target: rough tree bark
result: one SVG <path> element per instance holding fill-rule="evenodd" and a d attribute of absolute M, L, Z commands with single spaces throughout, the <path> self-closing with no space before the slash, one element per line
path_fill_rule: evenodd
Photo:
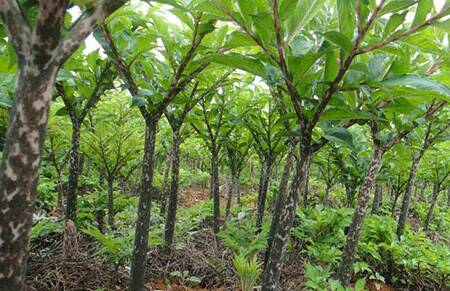
<path fill-rule="evenodd" d="M 150 225 L 150 214 L 152 199 L 152 188 L 154 159 L 155 143 L 157 128 L 156 130 L 157 122 L 146 122 L 146 128 L 144 148 L 144 153 L 141 180 L 141 191 L 138 204 L 138 216 L 136 222 L 136 227 L 132 260 L 130 275 L 129 290 L 136 291 L 141 291 L 145 278 L 145 266 L 147 255 L 149 229 Z"/>
<path fill-rule="evenodd" d="M 272 242 L 275 234 L 277 230 L 280 218 L 280 214 L 285 205 L 286 199 L 286 191 L 288 187 L 288 183 L 294 158 L 295 145 L 293 141 L 291 141 L 288 146 L 288 150 L 279 186 L 278 191 L 275 202 L 274 215 L 272 216 L 272 220 L 269 232 L 268 234 L 267 247 L 265 254 L 264 265 L 265 269 L 272 247 Z"/>
<path fill-rule="evenodd" d="M 268 187 L 269 185 L 272 167 L 273 161 L 273 157 L 269 156 L 268 156 L 262 164 L 265 165 L 265 170 L 261 173 L 262 175 L 262 180 L 261 178 L 262 185 L 260 185 L 260 192 L 258 196 L 257 212 L 256 217 L 256 227 L 260 232 L 262 225 L 263 218 L 264 216 L 265 206 L 267 198 Z"/>
<path fill-rule="evenodd" d="M 171 182 L 169 196 L 169 201 L 165 226 L 165 233 L 164 237 L 165 241 L 165 247 L 168 252 L 171 247 L 173 240 L 175 225 L 177 208 L 178 188 L 179 167 L 180 155 L 179 151 L 180 145 L 180 135 L 179 130 L 174 130 L 173 133 L 172 165 Z"/>
<path fill-rule="evenodd" d="M 66 9 L 69 1 L 59 1 L 41 0 L 35 27 L 30 27 L 25 19 L 17 2 L 12 0 L 0 0 L 0 18 L 5 25 L 17 56 L 18 64 L 18 75 L 3 152 L 3 157 L 0 169 L 0 283 L 3 290 L 22 290 L 26 264 L 26 250 L 28 243 L 28 234 L 31 226 L 34 209 L 42 148 L 47 126 L 48 116 L 56 74 L 59 68 L 93 30 L 95 26 L 111 13 L 127 1 L 101 1 L 80 17 L 63 37 L 61 33 Z"/>
<path fill-rule="evenodd" d="M 66 215 L 65 216 L 66 220 L 71 220 L 76 223 L 77 209 L 77 196 L 78 180 L 80 173 L 80 137 L 81 133 L 80 128 L 81 124 L 76 121 L 72 121 L 72 134 L 70 154 L 69 165 L 69 176 L 67 188 Z"/>
<path fill-rule="evenodd" d="M 216 234 L 220 231 L 220 203 L 219 180 L 219 152 L 217 146 L 213 143 L 211 151 L 211 190 L 213 201 L 213 228 Z"/>
<path fill-rule="evenodd" d="M 365 178 L 359 190 L 359 196 L 355 208 L 351 225 L 348 232 L 345 246 L 342 253 L 341 262 L 337 274 L 338 278 L 345 284 L 349 281 L 352 275 L 352 268 L 359 240 L 360 232 L 363 222 L 371 191 L 378 171 L 380 167 L 381 160 L 384 153 L 381 147 L 377 147 L 374 152 L 371 163 Z"/>
<path fill-rule="evenodd" d="M 371 213 L 373 214 L 377 214 L 379 213 L 379 209 L 382 204 L 382 200 L 383 192 L 382 184 L 378 183 L 377 183 L 375 187 L 375 191 L 374 196 Z"/>
<path fill-rule="evenodd" d="M 432 217 L 434 209 L 437 199 L 438 195 L 440 191 L 440 187 L 439 183 L 435 183 L 433 186 L 433 190 L 429 209 L 427 213 L 426 220 L 425 218 L 423 229 L 424 227 L 424 231 L 428 231 L 430 222 L 431 222 Z"/>
<path fill-rule="evenodd" d="M 109 177 L 108 182 L 108 222 L 111 229 L 115 229 L 114 222 L 114 196 L 113 189 L 114 179 L 113 177 Z"/>
<path fill-rule="evenodd" d="M 285 204 L 280 213 L 274 212 L 274 217 L 279 216 L 278 226 L 275 229 L 272 241 L 267 260 L 263 274 L 262 290 L 277 290 L 281 270 L 282 260 L 290 235 L 292 226 L 295 216 L 295 212 L 298 201 L 299 192 L 302 193 L 304 192 L 311 162 L 312 152 L 310 146 L 311 141 L 309 136 L 307 135 L 302 137 L 303 141 L 301 144 L 299 158 L 296 164 L 296 171 L 290 186 L 289 193 Z"/>
<path fill-rule="evenodd" d="M 163 180 L 163 189 L 161 194 L 160 203 L 160 215 L 162 216 L 165 214 L 166 210 L 166 205 L 168 197 L 168 180 L 171 167 L 173 158 L 173 153 L 174 149 L 172 148 L 169 152 L 166 157 L 164 169 Z"/>

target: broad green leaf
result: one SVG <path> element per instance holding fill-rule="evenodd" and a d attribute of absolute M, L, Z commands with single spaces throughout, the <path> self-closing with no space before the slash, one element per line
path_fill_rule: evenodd
<path fill-rule="evenodd" d="M 405 75 L 403 76 L 393 77 L 383 81 L 380 84 L 384 87 L 388 88 L 399 87 L 404 87 L 428 91 L 441 95 L 448 97 L 450 97 L 450 87 L 446 85 L 426 77 L 417 76 L 413 75 Z"/>
<path fill-rule="evenodd" d="M 223 55 L 218 54 L 210 55 L 204 58 L 205 61 L 213 62 L 225 65 L 246 71 L 253 74 L 261 77 L 266 79 L 266 71 L 264 65 L 258 60 L 235 53 Z"/>
<path fill-rule="evenodd" d="M 356 24 L 355 17 L 355 13 L 354 0 L 336 0 L 336 4 L 338 13 L 339 27 L 339 31 L 349 39 L 353 39 L 353 36 Z"/>
<path fill-rule="evenodd" d="M 406 14 L 406 12 L 399 14 L 393 14 L 389 19 L 387 23 L 383 32 L 383 36 L 385 37 L 390 35 L 393 32 L 404 22 Z"/>
<path fill-rule="evenodd" d="M 395 13 L 402 10 L 406 9 L 415 4 L 419 1 L 416 0 L 395 0 L 388 2 L 382 9 L 380 15 L 384 15 L 388 13 Z"/>
<path fill-rule="evenodd" d="M 357 119 L 372 119 L 375 117 L 374 116 L 366 112 L 360 111 L 352 111 L 336 108 L 329 108 L 323 112 L 320 118 L 320 121 L 342 120 Z"/>
<path fill-rule="evenodd" d="M 340 144 L 350 148 L 354 148 L 353 137 L 353 136 L 348 129 L 344 128 L 332 128 L 327 130 L 324 136 L 324 138 L 332 142 Z"/>
<path fill-rule="evenodd" d="M 232 33 L 228 35 L 225 43 L 224 48 L 230 49 L 233 48 L 249 46 L 255 46 L 256 44 L 248 35 L 242 32 L 238 31 L 233 31 Z"/>
<path fill-rule="evenodd" d="M 433 0 L 420 0 L 418 4 L 415 15 L 412 25 L 414 26 L 419 24 L 423 22 L 426 18 L 428 14 L 429 13 L 430 13 L 434 5 L 433 4 Z"/>
<path fill-rule="evenodd" d="M 295 36 L 299 34 L 302 29 L 310 22 L 323 7 L 323 5 L 328 1 L 324 0 L 298 0 L 296 7 L 290 13 L 290 17 L 286 19 L 287 31 L 287 42 L 288 44 L 292 41 Z M 287 7 L 292 8 L 292 5 L 288 5 Z"/>
<path fill-rule="evenodd" d="M 324 34 L 324 37 L 329 41 L 337 45 L 343 49 L 348 52 L 351 50 L 352 46 L 352 42 L 343 34 L 339 32 L 335 31 L 329 31 Z"/>

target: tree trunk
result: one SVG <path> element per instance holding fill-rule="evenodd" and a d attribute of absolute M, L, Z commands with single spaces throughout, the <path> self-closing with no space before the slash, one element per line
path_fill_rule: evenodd
<path fill-rule="evenodd" d="M 136 226 L 134 245 L 130 275 L 129 291 L 140 291 L 144 290 L 145 270 L 146 259 L 148 244 L 148 238 L 150 222 L 150 214 L 152 199 L 153 185 L 152 187 L 153 177 L 153 169 L 156 133 L 156 122 L 147 122 L 144 149 L 141 182 L 141 191 L 138 204 L 138 212 Z"/>
<path fill-rule="evenodd" d="M 382 184 L 376 184 L 375 189 L 374 197 L 372 207 L 371 213 L 373 214 L 377 214 L 379 213 L 379 209 L 382 203 L 382 198 L 383 192 L 382 194 L 383 189 L 382 188 Z"/>
<path fill-rule="evenodd" d="M 8 129 L 6 134 L 0 170 L 0 286 L 5 290 L 22 290 L 27 258 L 28 234 L 31 227 L 36 195 L 36 188 L 38 180 L 40 160 L 48 118 L 48 112 L 52 96 L 52 90 L 57 68 L 52 66 L 44 71 L 37 68 L 30 68 L 28 64 L 25 68 L 21 68 L 17 77 L 14 100 L 10 111 Z"/>
<path fill-rule="evenodd" d="M 258 198 L 257 212 L 256 219 L 256 227 L 258 231 L 260 231 L 262 226 L 263 217 L 264 217 L 265 206 L 267 198 L 267 195 L 270 178 L 272 166 L 273 160 L 272 162 L 272 157 L 268 157 L 265 164 L 266 164 L 266 168 L 264 172 L 264 174 L 262 178 L 262 185 L 260 188 L 261 193 L 260 191 Z"/>
<path fill-rule="evenodd" d="M 394 194 L 392 203 L 391 208 L 391 213 L 392 217 L 395 217 L 395 213 L 398 199 L 401 194 L 402 191 L 399 189 L 393 192 Z"/>
<path fill-rule="evenodd" d="M 232 172 L 231 176 L 232 177 L 229 177 L 227 193 L 227 199 L 226 210 L 226 214 L 225 219 L 227 219 L 229 217 L 231 209 L 233 193 L 235 190 L 234 178 L 236 174 Z M 233 172 L 235 171 L 231 171 Z"/>
<path fill-rule="evenodd" d="M 166 220 L 165 227 L 165 236 L 164 234 L 165 242 L 165 247 L 168 252 L 172 245 L 175 227 L 177 207 L 178 189 L 179 164 L 180 156 L 179 152 L 180 142 L 180 135 L 178 131 L 173 131 L 173 140 L 172 163 L 171 183 L 169 197 L 169 202 Z"/>
<path fill-rule="evenodd" d="M 213 228 L 216 234 L 220 229 L 220 201 L 219 182 L 219 178 L 218 151 L 217 147 L 213 144 L 211 159 L 211 189 L 213 201 Z"/>
<path fill-rule="evenodd" d="M 400 238 L 404 233 L 409 210 L 409 208 L 412 192 L 413 194 L 413 187 L 415 183 L 418 166 L 421 159 L 426 149 L 421 149 L 417 156 L 414 157 L 413 160 L 410 172 L 408 179 L 406 188 L 402 203 L 401 211 L 399 216 L 397 228 L 397 236 Z"/>
<path fill-rule="evenodd" d="M 450 186 L 448 186 L 447 189 L 447 207 L 450 208 Z"/>
<path fill-rule="evenodd" d="M 423 200 L 425 195 L 425 191 L 428 185 L 428 181 L 424 181 L 423 186 L 420 193 L 420 199 Z"/>
<path fill-rule="evenodd" d="M 291 183 L 289 194 L 286 200 L 286 203 L 279 213 L 275 212 L 274 215 L 279 222 L 271 239 L 272 243 L 269 253 L 267 262 L 265 263 L 265 267 L 263 275 L 262 286 L 262 291 L 276 290 L 279 281 L 283 257 L 290 235 L 295 216 L 296 207 L 298 202 L 298 193 L 304 193 L 310 166 L 312 153 L 310 146 L 310 139 L 305 141 L 304 141 L 300 149 L 300 154 L 296 166 L 296 172 Z M 308 138 L 308 136 L 304 136 L 303 138 Z"/>
<path fill-rule="evenodd" d="M 303 206 L 306 207 L 308 206 L 308 202 L 309 196 L 308 198 L 309 192 L 309 175 L 307 175 L 306 178 L 304 190 L 302 191 L 303 201 Z"/>
<path fill-rule="evenodd" d="M 285 163 L 277 194 L 275 204 L 271 225 L 268 235 L 268 241 L 267 239 L 268 245 L 265 254 L 264 264 L 266 264 L 268 261 L 272 244 L 273 239 L 278 226 L 279 221 L 280 217 L 280 214 L 285 206 L 286 195 L 286 191 L 288 186 L 289 178 L 293 162 L 295 145 L 291 143 L 289 145 Z M 264 265 L 264 269 L 266 266 Z"/>
<path fill-rule="evenodd" d="M 233 176 L 233 183 L 236 193 L 236 197 L 237 201 L 236 202 L 239 208 L 241 205 L 241 200 L 240 183 L 240 172 L 238 172 L 234 178 Z"/>
<path fill-rule="evenodd" d="M 115 229 L 114 222 L 114 205 L 113 186 L 114 181 L 113 177 L 109 177 L 108 180 L 108 222 L 110 226 L 111 230 Z"/>
<path fill-rule="evenodd" d="M 380 167 L 382 157 L 384 153 L 382 149 L 376 148 L 369 168 L 366 176 L 360 187 L 358 199 L 354 212 L 351 225 L 350 225 L 342 255 L 341 260 L 337 273 L 339 279 L 345 287 L 351 278 L 353 273 L 353 265 L 357 248 L 359 242 L 360 232 L 363 225 L 363 221 L 365 216 L 371 191 L 377 175 L 377 173 Z"/>
<path fill-rule="evenodd" d="M 162 216 L 164 215 L 166 211 L 166 207 L 168 192 L 168 179 L 172 162 L 173 157 L 175 149 L 173 147 L 170 152 L 167 156 L 165 162 L 164 172 L 163 179 L 163 190 L 161 194 L 160 203 L 160 215 Z"/>
<path fill-rule="evenodd" d="M 78 180 L 80 172 L 80 133 L 81 135 L 80 128 L 81 125 L 78 122 L 74 121 L 72 123 L 72 136 L 70 153 L 69 168 L 69 176 L 67 188 L 66 218 L 66 220 L 71 220 L 76 222 L 77 210 L 77 200 Z"/>
<path fill-rule="evenodd" d="M 323 201 L 323 205 L 328 206 L 329 204 L 329 194 L 331 186 L 329 183 L 326 183 L 325 193 L 324 196 Z"/>
<path fill-rule="evenodd" d="M 437 199 L 438 195 L 440 191 L 440 185 L 438 184 L 434 184 L 433 189 L 432 198 L 430 204 L 429 210 L 426 217 L 424 224 L 424 231 L 428 231 L 430 222 L 431 222 L 433 212 Z"/>

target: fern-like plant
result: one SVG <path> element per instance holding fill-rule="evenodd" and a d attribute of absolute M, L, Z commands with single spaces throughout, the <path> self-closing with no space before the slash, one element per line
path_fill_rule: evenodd
<path fill-rule="evenodd" d="M 260 263 L 258 263 L 257 259 L 254 255 L 251 259 L 241 254 L 234 256 L 233 265 L 235 269 L 236 273 L 239 278 L 241 290 L 244 291 L 250 291 L 254 288 L 259 277 L 261 273 Z"/>

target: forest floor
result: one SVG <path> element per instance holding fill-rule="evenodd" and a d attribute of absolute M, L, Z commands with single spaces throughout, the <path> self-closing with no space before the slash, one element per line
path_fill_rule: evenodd
<path fill-rule="evenodd" d="M 166 290 L 170 291 L 211 290 L 219 291 L 226 290 L 240 290 L 238 279 L 233 271 L 232 252 L 219 245 L 213 232 L 209 221 L 204 221 L 195 234 L 190 237 L 188 241 L 182 242 L 183 248 L 175 248 L 170 254 L 165 254 L 160 247 L 154 247 L 149 250 L 149 256 L 147 266 L 147 282 L 146 287 L 150 290 Z M 123 264 L 116 267 L 112 264 L 106 262 L 107 258 L 103 255 L 97 254 L 98 244 L 94 239 L 80 232 L 79 251 L 79 257 L 76 261 L 68 263 L 62 260 L 62 234 L 54 233 L 31 243 L 28 262 L 27 277 L 27 290 L 84 290 L 88 291 L 113 290 L 126 290 L 128 278 L 128 267 Z M 282 290 L 306 290 L 303 284 L 306 280 L 304 272 L 305 258 L 299 251 L 287 252 L 289 264 L 285 264 L 282 274 L 281 282 Z M 179 204 L 183 207 L 190 207 L 210 197 L 209 191 L 198 188 L 180 190 Z M 395 289 L 378 281 L 368 281 L 365 290 L 390 291 Z M 223 194 L 221 199 L 225 200 Z"/>

